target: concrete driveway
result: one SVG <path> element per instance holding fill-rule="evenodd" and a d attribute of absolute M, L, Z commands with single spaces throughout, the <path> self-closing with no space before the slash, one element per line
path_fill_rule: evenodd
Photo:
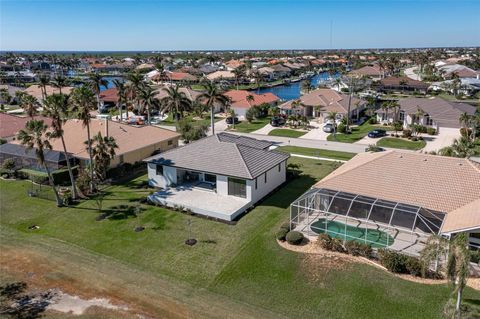
<path fill-rule="evenodd" d="M 415 67 L 408 68 L 404 70 L 404 74 L 409 78 L 415 80 L 421 81 L 421 77 L 414 72 L 415 71 L 419 68 L 415 66 Z"/>
<path fill-rule="evenodd" d="M 257 134 L 268 135 L 270 132 L 276 128 L 271 125 L 272 124 L 266 124 L 265 126 L 257 130 L 252 132 L 253 134 Z"/>
<path fill-rule="evenodd" d="M 444 147 L 451 146 L 454 140 L 460 137 L 460 132 L 458 128 L 446 128 L 440 127 L 437 135 L 432 136 L 424 134 L 422 136 L 426 142 L 426 146 L 423 150 L 424 152 L 437 151 Z"/>

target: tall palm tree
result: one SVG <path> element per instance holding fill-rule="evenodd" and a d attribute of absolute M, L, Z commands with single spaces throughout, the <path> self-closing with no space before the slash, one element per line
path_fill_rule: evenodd
<path fill-rule="evenodd" d="M 62 206 L 62 203 L 56 188 L 54 184 L 53 178 L 51 174 L 50 169 L 46 163 L 45 158 L 45 150 L 51 150 L 52 148 L 50 143 L 48 139 L 45 134 L 47 131 L 48 127 L 43 120 L 31 120 L 26 123 L 25 129 L 20 130 L 17 134 L 17 138 L 21 143 L 21 144 L 26 146 L 28 150 L 35 149 L 35 153 L 38 161 L 40 165 L 42 165 L 47 173 L 50 185 L 54 193 L 57 206 Z"/>
<path fill-rule="evenodd" d="M 469 276 L 469 271 L 470 253 L 468 247 L 468 237 L 467 233 L 461 233 L 457 234 L 450 244 L 449 253 L 447 264 L 447 274 L 450 281 L 456 286 L 454 291 L 457 295 L 456 306 L 455 308 L 456 314 L 459 318 L 460 312 L 460 307 L 462 298 L 463 290 L 466 284 L 467 277 Z"/>
<path fill-rule="evenodd" d="M 197 101 L 205 103 L 210 109 L 211 125 L 212 135 L 215 135 L 214 124 L 215 123 L 214 118 L 214 114 L 215 104 L 221 105 L 225 107 L 229 102 L 229 100 L 217 86 L 209 81 L 204 83 L 205 92 L 201 94 L 197 97 Z"/>
<path fill-rule="evenodd" d="M 313 85 L 311 84 L 310 80 L 306 80 L 304 81 L 303 81 L 301 86 L 303 91 L 308 93 L 314 89 Z"/>
<path fill-rule="evenodd" d="M 28 94 L 23 94 L 21 100 L 20 99 L 20 104 L 25 113 L 33 120 L 34 117 L 37 113 L 38 108 L 40 105 L 37 99 L 33 96 Z"/>
<path fill-rule="evenodd" d="M 150 86 L 146 85 L 141 89 L 140 94 L 140 98 L 142 102 L 143 106 L 146 110 L 147 114 L 147 122 L 149 126 L 151 122 L 150 117 L 152 108 L 158 107 L 159 106 L 159 102 L 157 98 L 156 97 L 156 91 Z"/>
<path fill-rule="evenodd" d="M 63 148 L 64 154 L 67 164 L 70 179 L 72 187 L 72 196 L 75 200 L 78 196 L 76 188 L 74 175 L 71 167 L 69 154 L 68 154 L 64 138 L 64 133 L 63 126 L 66 121 L 68 117 L 68 104 L 67 97 L 61 94 L 54 94 L 48 97 L 44 102 L 43 115 L 52 119 L 52 131 L 47 133 L 49 138 L 60 138 Z"/>
<path fill-rule="evenodd" d="M 160 81 L 166 79 L 167 75 L 166 71 L 165 70 L 165 66 L 161 63 L 156 63 L 155 66 L 155 68 L 158 72 L 158 77 Z"/>
<path fill-rule="evenodd" d="M 59 94 L 62 94 L 62 88 L 68 86 L 68 79 L 64 76 L 60 74 L 58 75 L 56 75 L 51 82 L 52 86 L 59 89 Z"/>
<path fill-rule="evenodd" d="M 127 100 L 127 96 L 126 87 L 124 82 L 118 79 L 116 79 L 112 81 L 117 90 L 117 94 L 118 98 L 117 105 L 119 112 L 119 122 L 121 122 L 123 118 L 123 105 L 126 104 Z"/>
<path fill-rule="evenodd" d="M 48 86 L 50 82 L 50 78 L 47 74 L 43 73 L 41 73 L 38 78 L 39 82 L 39 86 L 41 90 L 42 94 L 42 98 L 43 100 L 46 99 L 47 95 L 47 91 L 46 87 Z"/>
<path fill-rule="evenodd" d="M 335 137 L 336 136 L 337 126 L 336 121 L 338 114 L 339 113 L 332 111 L 334 112 L 328 112 L 326 118 L 328 120 L 332 120 L 333 124 L 332 123 L 334 131 L 333 133 Z"/>
<path fill-rule="evenodd" d="M 183 117 L 183 112 L 190 110 L 192 106 L 192 101 L 188 98 L 184 92 L 180 91 L 180 87 L 178 85 L 167 87 L 162 89 L 167 95 L 163 98 L 162 98 L 160 102 L 162 106 L 162 112 L 166 112 L 172 115 L 172 117 L 176 122 Z"/>
<path fill-rule="evenodd" d="M 95 187 L 94 186 L 93 158 L 92 151 L 90 133 L 90 129 L 91 117 L 90 112 L 95 109 L 96 105 L 95 96 L 93 92 L 86 86 L 82 86 L 73 90 L 70 98 L 72 109 L 78 119 L 82 120 L 83 127 L 87 127 L 88 149 L 89 156 L 90 162 L 90 191 L 93 192 Z"/>
<path fill-rule="evenodd" d="M 143 85 L 143 76 L 138 72 L 133 72 L 129 74 L 128 74 L 127 78 L 128 82 L 128 95 L 131 96 L 133 103 L 133 107 L 134 109 L 138 109 L 139 99 L 139 92 Z"/>
<path fill-rule="evenodd" d="M 236 68 L 231 72 L 233 73 L 235 78 L 236 87 L 237 91 L 239 88 L 239 84 L 240 80 L 244 77 L 246 73 L 245 68 L 244 66 L 240 66 Z"/>
<path fill-rule="evenodd" d="M 97 110 L 99 114 L 101 105 L 100 98 L 101 89 L 102 87 L 107 88 L 108 86 L 108 81 L 103 78 L 99 73 L 92 73 L 89 75 L 89 79 L 91 86 L 91 87 L 96 96 L 97 104 Z"/>
<path fill-rule="evenodd" d="M 103 137 L 99 131 L 93 138 L 94 139 L 85 141 L 87 148 L 92 150 L 92 155 L 94 160 L 92 169 L 95 173 L 97 179 L 104 180 L 106 176 L 106 172 L 111 162 L 115 155 L 115 150 L 118 146 L 115 140 L 112 136 L 107 136 Z"/>

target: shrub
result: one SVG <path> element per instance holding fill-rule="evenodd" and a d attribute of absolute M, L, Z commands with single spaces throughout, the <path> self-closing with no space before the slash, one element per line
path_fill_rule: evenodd
<path fill-rule="evenodd" d="M 336 238 L 332 238 L 331 241 L 331 250 L 337 252 L 341 252 L 341 253 L 345 252 L 345 250 L 340 239 Z"/>
<path fill-rule="evenodd" d="M 480 250 L 476 250 L 478 251 L 471 251 L 470 254 L 470 261 L 476 263 L 480 263 Z"/>
<path fill-rule="evenodd" d="M 28 179 L 37 184 L 47 184 L 48 182 L 48 176 L 46 173 L 29 169 L 22 169 L 18 172 L 20 172 L 21 178 L 23 178 Z"/>
<path fill-rule="evenodd" d="M 282 242 L 286 240 L 286 235 L 287 235 L 289 231 L 285 229 L 281 228 L 281 229 L 277 231 L 276 235 L 276 239 L 282 241 Z"/>
<path fill-rule="evenodd" d="M 379 249 L 378 252 L 379 259 L 381 264 L 390 271 L 396 273 L 406 273 L 407 271 L 406 264 L 407 256 L 400 254 L 396 252 L 385 249 Z"/>
<path fill-rule="evenodd" d="M 0 138 L 0 145 L 8 143 L 7 142 L 7 140 L 2 138 Z"/>
<path fill-rule="evenodd" d="M 411 256 L 406 256 L 405 265 L 406 271 L 410 274 L 414 276 L 421 276 L 422 272 L 422 265 L 419 259 Z"/>
<path fill-rule="evenodd" d="M 412 141 L 418 141 L 418 138 L 414 136 L 414 137 L 411 138 Z"/>
<path fill-rule="evenodd" d="M 461 136 L 463 137 L 467 137 L 471 135 L 472 131 L 472 129 L 463 127 L 463 128 L 460 129 Z"/>
<path fill-rule="evenodd" d="M 291 231 L 287 233 L 286 238 L 287 242 L 290 244 L 294 245 L 298 245 L 302 242 L 304 238 L 303 234 L 297 231 Z"/>
<path fill-rule="evenodd" d="M 294 228 L 292 224 L 289 223 L 291 222 L 284 222 L 280 227 L 280 229 L 284 229 L 288 232 L 292 229 Z"/>
<path fill-rule="evenodd" d="M 253 108 L 251 108 L 247 110 L 245 116 L 246 119 L 250 124 L 254 119 L 255 112 Z"/>
<path fill-rule="evenodd" d="M 368 121 L 369 124 L 377 124 L 377 121 L 375 117 L 371 117 Z"/>
<path fill-rule="evenodd" d="M 90 190 L 90 176 L 88 172 L 86 170 L 82 169 L 79 173 L 76 179 L 76 183 L 78 188 L 82 193 L 87 194 Z"/>
<path fill-rule="evenodd" d="M 354 256 L 360 256 L 368 258 L 371 257 L 372 251 L 372 249 L 370 245 L 356 241 L 347 241 L 345 244 L 345 248 L 347 252 L 348 253 Z"/>
<path fill-rule="evenodd" d="M 428 127 L 427 130 L 427 134 L 431 135 L 435 135 L 436 133 L 436 129 L 431 127 Z"/>
<path fill-rule="evenodd" d="M 404 138 L 408 138 L 412 136 L 412 131 L 409 129 L 404 129 L 402 133 L 402 135 Z"/>
<path fill-rule="evenodd" d="M 322 233 L 318 235 L 317 240 L 317 244 L 322 248 L 326 250 L 331 250 L 332 245 L 331 244 L 332 239 L 329 235 L 325 233 Z"/>
<path fill-rule="evenodd" d="M 346 125 L 342 123 L 340 123 L 337 128 L 337 131 L 340 133 L 345 133 L 346 131 Z"/>
<path fill-rule="evenodd" d="M 15 165 L 15 160 L 11 158 L 6 158 L 2 164 L 2 168 L 6 170 L 11 170 L 15 169 L 16 163 Z"/>

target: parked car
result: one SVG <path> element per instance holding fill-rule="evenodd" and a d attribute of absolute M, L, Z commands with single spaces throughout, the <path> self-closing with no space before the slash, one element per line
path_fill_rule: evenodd
<path fill-rule="evenodd" d="M 368 137 L 373 138 L 377 138 L 381 137 L 386 136 L 386 131 L 382 129 L 377 129 L 373 130 L 368 133 Z"/>
<path fill-rule="evenodd" d="M 225 121 L 226 121 L 226 123 L 230 125 L 234 123 L 237 124 L 239 123 L 238 117 L 233 117 L 235 118 L 229 117 L 227 117 Z"/>
<path fill-rule="evenodd" d="M 273 117 L 270 122 L 270 124 L 274 127 L 283 126 L 285 123 L 285 119 L 282 117 Z"/>
<path fill-rule="evenodd" d="M 323 131 L 326 133 L 333 133 L 334 131 L 334 125 L 332 123 L 328 123 L 323 126 Z"/>

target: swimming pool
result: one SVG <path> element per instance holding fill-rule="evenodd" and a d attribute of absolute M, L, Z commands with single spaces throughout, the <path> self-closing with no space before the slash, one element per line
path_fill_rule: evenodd
<path fill-rule="evenodd" d="M 327 220 L 323 218 L 313 222 L 310 226 L 311 230 L 317 234 L 326 233 L 332 237 L 341 239 L 345 239 L 345 231 L 347 236 L 346 240 L 354 240 L 360 242 L 365 242 L 365 238 L 369 244 L 374 248 L 378 248 L 390 246 L 394 243 L 394 238 L 388 234 L 380 230 L 373 229 L 369 229 L 347 225 L 339 221 Z"/>

